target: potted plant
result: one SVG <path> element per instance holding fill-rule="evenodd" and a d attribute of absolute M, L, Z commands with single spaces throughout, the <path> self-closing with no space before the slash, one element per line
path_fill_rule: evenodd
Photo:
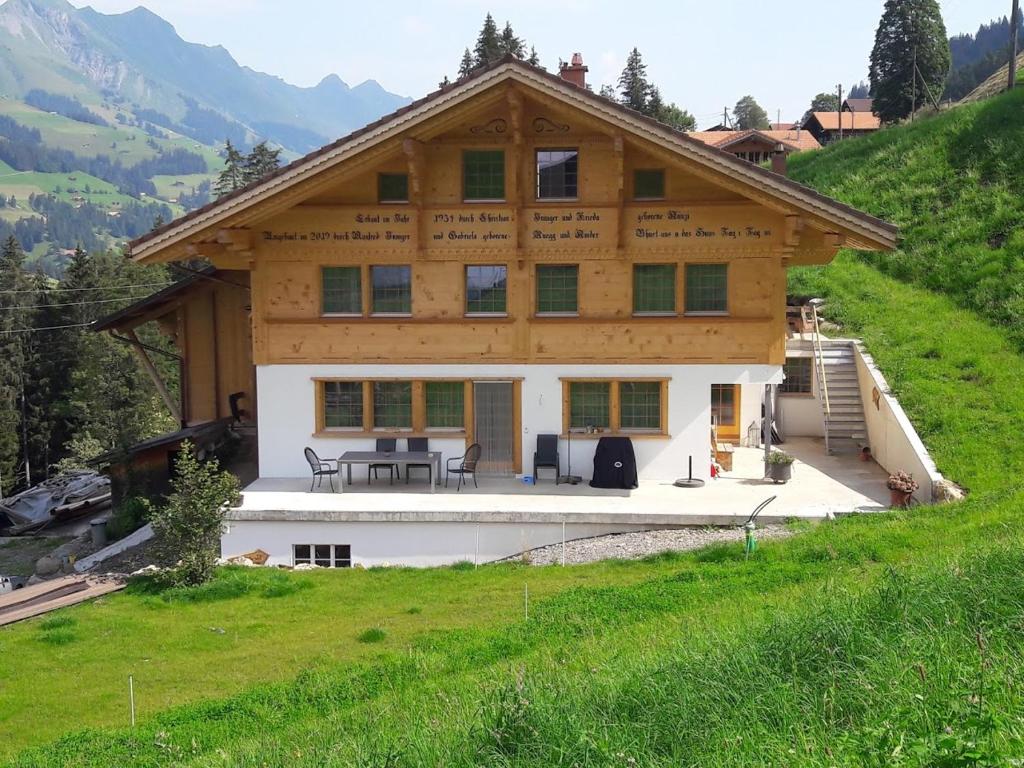
<path fill-rule="evenodd" d="M 912 475 L 903 470 L 900 470 L 889 475 L 887 486 L 890 490 L 891 496 L 891 507 L 897 508 L 904 508 L 909 506 L 913 493 L 919 488 L 919 484 L 914 479 Z"/>
<path fill-rule="evenodd" d="M 792 465 L 794 461 L 794 457 L 783 451 L 777 450 L 773 450 L 769 454 L 765 462 L 765 476 L 770 479 L 775 483 L 784 483 L 791 479 L 792 475 Z"/>

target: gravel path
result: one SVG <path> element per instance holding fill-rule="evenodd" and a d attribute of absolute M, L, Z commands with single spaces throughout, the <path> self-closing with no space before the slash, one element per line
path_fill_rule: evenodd
<path fill-rule="evenodd" d="M 580 564 L 609 559 L 638 559 L 651 555 L 669 551 L 687 551 L 701 548 L 715 543 L 732 542 L 741 548 L 744 537 L 744 532 L 735 528 L 690 528 L 614 534 L 565 542 L 565 564 Z M 561 564 L 562 544 L 556 544 L 529 551 L 526 555 L 531 565 L 544 565 Z M 793 535 L 793 531 L 782 526 L 771 526 L 758 529 L 756 536 L 759 542 L 771 539 L 781 539 Z M 523 560 L 521 555 L 506 560 Z"/>

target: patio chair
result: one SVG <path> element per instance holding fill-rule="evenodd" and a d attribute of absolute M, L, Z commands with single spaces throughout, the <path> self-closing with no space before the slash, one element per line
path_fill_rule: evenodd
<path fill-rule="evenodd" d="M 539 479 L 537 471 L 541 468 L 552 468 L 556 469 L 555 480 L 557 486 L 560 475 L 560 462 L 558 450 L 558 434 L 537 434 L 537 445 L 533 462 L 534 470 L 533 474 L 535 481 Z"/>
<path fill-rule="evenodd" d="M 322 478 L 327 475 L 332 492 L 335 490 L 333 486 L 333 476 L 339 474 L 338 468 L 330 463 L 322 461 L 317 455 L 313 449 L 306 447 L 304 450 L 305 457 L 310 466 L 312 473 L 310 492 L 314 491 L 314 482 L 318 488 L 322 483 Z"/>
<path fill-rule="evenodd" d="M 446 468 L 445 487 L 448 488 L 448 480 L 449 474 L 457 474 L 459 478 L 458 482 L 457 491 L 460 491 L 466 475 L 471 475 L 474 482 L 474 487 L 478 488 L 476 477 L 476 467 L 482 453 L 482 446 L 477 443 L 470 445 L 465 454 L 461 457 L 449 458 L 446 463 Z M 456 462 L 455 468 L 451 465 Z"/>
<path fill-rule="evenodd" d="M 386 468 L 389 472 L 390 483 L 393 484 L 396 471 L 400 480 L 401 479 L 398 464 L 382 462 L 380 463 L 373 463 L 368 465 L 368 484 L 371 484 L 371 479 L 379 479 L 378 471 Z M 391 438 L 378 438 L 376 441 L 376 446 L 375 450 L 378 452 L 396 452 L 397 439 Z"/>
<path fill-rule="evenodd" d="M 420 453 L 429 451 L 429 442 L 428 438 L 407 438 L 407 451 L 414 452 Z M 406 464 L 406 482 L 408 485 L 412 469 L 420 468 L 428 470 L 431 474 L 434 470 L 433 464 Z"/>

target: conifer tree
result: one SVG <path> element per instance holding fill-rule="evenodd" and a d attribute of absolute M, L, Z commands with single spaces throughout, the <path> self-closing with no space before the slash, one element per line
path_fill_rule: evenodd
<path fill-rule="evenodd" d="M 533 66 L 537 67 L 541 66 L 540 62 L 540 58 L 534 46 L 531 45 L 529 57 L 527 59 L 527 63 Z"/>
<path fill-rule="evenodd" d="M 458 69 L 457 78 L 460 79 L 471 74 L 474 69 L 474 59 L 468 47 L 464 51 L 464 53 Z"/>
<path fill-rule="evenodd" d="M 474 69 L 488 66 L 498 61 L 504 54 L 502 40 L 492 15 L 488 12 L 474 48 Z"/>
<path fill-rule="evenodd" d="M 272 150 L 267 146 L 266 141 L 262 141 L 254 146 L 250 152 L 245 158 L 243 166 L 243 175 L 244 183 L 248 183 L 261 178 L 279 167 L 280 163 L 280 148 Z"/>
<path fill-rule="evenodd" d="M 500 37 L 500 43 L 502 51 L 502 55 L 511 55 L 519 59 L 523 59 L 525 55 L 525 48 L 522 39 L 516 36 L 510 23 L 507 20 Z"/>
<path fill-rule="evenodd" d="M 31 306 L 30 284 L 24 271 L 24 254 L 15 236 L 10 236 L 0 249 L 0 488 L 6 496 L 16 487 L 23 484 L 23 474 L 19 470 L 22 459 L 22 396 L 25 373 L 25 353 L 26 331 L 32 327 L 32 320 L 26 307 Z"/>
<path fill-rule="evenodd" d="M 650 85 L 646 76 L 646 66 L 643 62 L 640 52 L 635 46 L 627 57 L 626 64 L 620 76 L 618 84 L 620 103 L 638 112 L 645 113 L 650 93 Z"/>
<path fill-rule="evenodd" d="M 214 186 L 214 193 L 219 198 L 241 188 L 245 183 L 245 159 L 241 152 L 227 139 L 225 149 L 225 165 Z"/>
<path fill-rule="evenodd" d="M 892 122 L 906 118 L 929 98 L 925 92 L 928 88 L 936 99 L 940 97 L 950 70 L 951 54 L 945 26 L 937 0 L 887 0 L 876 34 L 874 47 L 870 57 L 870 79 L 875 113 L 886 122 Z"/>

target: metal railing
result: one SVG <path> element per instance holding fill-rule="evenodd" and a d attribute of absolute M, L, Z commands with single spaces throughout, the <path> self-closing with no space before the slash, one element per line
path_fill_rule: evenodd
<path fill-rule="evenodd" d="M 829 443 L 830 421 L 830 406 L 826 373 L 820 331 L 819 318 L 816 305 L 812 303 L 813 335 L 812 341 L 818 385 L 818 396 L 822 407 L 824 419 L 824 436 L 826 453 L 830 453 Z"/>

